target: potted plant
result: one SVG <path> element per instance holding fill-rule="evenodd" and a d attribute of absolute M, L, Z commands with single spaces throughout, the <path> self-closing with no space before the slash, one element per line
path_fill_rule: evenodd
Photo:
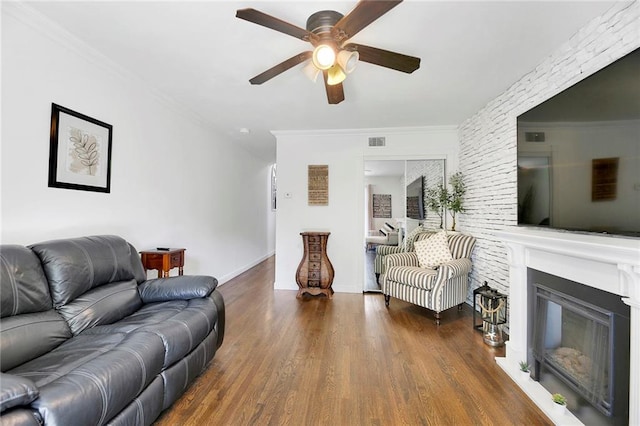
<path fill-rule="evenodd" d="M 567 402 L 565 397 L 562 394 L 558 393 L 554 393 L 552 396 L 554 410 L 557 414 L 561 416 L 565 414 Z"/>
<path fill-rule="evenodd" d="M 529 364 L 525 361 L 521 361 L 519 362 L 520 374 L 522 381 L 528 381 L 530 377 L 530 368 Z"/>
<path fill-rule="evenodd" d="M 451 186 L 451 191 L 447 191 L 445 187 L 446 207 L 452 217 L 452 225 L 451 230 L 455 232 L 456 220 L 456 214 L 464 212 L 465 210 L 463 206 L 463 197 L 466 192 L 466 187 L 463 176 L 461 172 L 457 172 L 449 178 L 449 183 Z"/>

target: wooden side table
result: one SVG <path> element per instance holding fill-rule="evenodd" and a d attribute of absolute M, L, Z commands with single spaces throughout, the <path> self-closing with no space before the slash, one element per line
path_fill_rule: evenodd
<path fill-rule="evenodd" d="M 178 274 L 183 276 L 184 256 L 185 248 L 170 248 L 166 250 L 153 249 L 140 252 L 142 264 L 146 272 L 148 270 L 158 270 L 158 278 L 169 277 L 169 271 L 174 268 L 178 267 Z"/>
<path fill-rule="evenodd" d="M 300 234 L 303 238 L 304 250 L 304 254 L 297 271 L 296 276 L 296 281 L 299 287 L 299 290 L 296 297 L 301 299 L 304 292 L 313 295 L 325 294 L 330 300 L 334 292 L 331 287 L 334 276 L 334 269 L 327 255 L 326 248 L 329 232 L 304 232 Z"/>

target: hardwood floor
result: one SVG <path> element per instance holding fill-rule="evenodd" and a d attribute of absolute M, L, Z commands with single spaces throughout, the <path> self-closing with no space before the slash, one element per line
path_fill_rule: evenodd
<path fill-rule="evenodd" d="M 496 364 L 493 358 L 504 350 L 491 348 L 483 343 L 481 335 L 471 327 L 471 308 L 445 311 L 440 328 L 435 326 L 431 311 L 394 299 L 387 310 L 381 294 L 335 294 L 332 300 L 319 297 L 296 300 L 296 291 L 273 290 L 275 258 L 271 258 L 219 288 L 226 301 L 227 323 L 225 341 L 206 370 L 177 402 L 157 421 L 157 425 L 494 425 L 552 425 Z"/>

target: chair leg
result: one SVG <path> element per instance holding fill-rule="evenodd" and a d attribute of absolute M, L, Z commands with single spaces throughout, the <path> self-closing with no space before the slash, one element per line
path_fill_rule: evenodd
<path fill-rule="evenodd" d="M 385 302 L 385 306 L 388 307 L 389 307 L 390 297 L 390 295 L 384 295 Z"/>
<path fill-rule="evenodd" d="M 457 310 L 461 311 L 463 308 L 463 303 L 459 304 L 457 308 L 459 309 Z"/>
<path fill-rule="evenodd" d="M 441 316 L 440 312 L 434 312 L 435 321 L 437 326 L 439 326 L 441 322 Z"/>

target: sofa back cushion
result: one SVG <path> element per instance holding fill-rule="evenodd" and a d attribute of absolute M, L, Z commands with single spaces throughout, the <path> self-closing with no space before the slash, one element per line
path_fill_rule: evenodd
<path fill-rule="evenodd" d="M 46 279 L 38 258 L 33 252 L 24 246 L 14 245 L 2 245 L 0 249 L 0 317 L 4 317 L 27 313 L 39 312 L 52 309 L 52 304 Z"/>
<path fill-rule="evenodd" d="M 115 236 L 90 236 L 77 238 L 49 241 L 32 245 L 31 249 L 38 255 L 47 278 L 54 306 L 59 307 L 66 304 L 95 287 L 114 282 L 129 280 L 135 278 L 131 264 L 129 244 L 122 238 Z"/>
<path fill-rule="evenodd" d="M 137 271 L 133 266 L 133 261 L 140 262 L 137 254 L 131 254 L 132 248 L 123 238 L 115 236 L 93 236 L 53 241 L 36 244 L 31 247 L 40 258 L 48 280 L 53 304 L 68 323 L 74 336 L 90 327 L 113 323 L 135 312 L 142 304 L 137 285 L 143 271 Z"/>
<path fill-rule="evenodd" d="M 71 337 L 71 332 L 66 322 L 53 308 L 46 279 L 37 256 L 26 247 L 14 245 L 3 245 L 0 250 L 0 371 L 6 371 L 50 351 Z"/>
<path fill-rule="evenodd" d="M 140 255 L 133 245 L 129 244 L 130 252 L 130 257 L 132 269 L 134 277 L 138 284 L 140 284 L 147 280 L 147 275 L 145 270 L 142 264 Z"/>
<path fill-rule="evenodd" d="M 139 309 L 142 303 L 138 290 L 137 282 L 133 279 L 129 280 L 106 284 L 91 290 L 79 296 L 72 301 L 58 308 L 58 312 L 65 318 L 75 336 L 88 328 L 100 325 L 111 324 L 131 314 Z"/>
<path fill-rule="evenodd" d="M 459 234 L 448 234 L 447 236 L 450 250 L 452 255 L 453 259 L 470 258 L 473 249 L 476 241 L 475 237 L 469 235 Z"/>

